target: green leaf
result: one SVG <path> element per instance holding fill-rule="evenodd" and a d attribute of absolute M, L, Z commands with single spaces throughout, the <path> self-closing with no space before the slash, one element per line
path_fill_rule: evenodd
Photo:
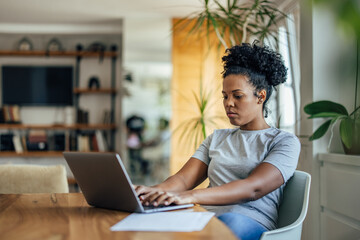
<path fill-rule="evenodd" d="M 315 114 L 314 114 L 309 117 L 309 119 L 318 118 L 334 118 L 334 117 L 336 118 L 342 116 L 347 116 L 347 115 L 331 112 L 323 112 Z"/>
<path fill-rule="evenodd" d="M 313 135 L 310 136 L 309 140 L 312 141 L 322 137 L 325 134 L 329 127 L 332 121 L 333 120 L 329 120 L 327 121 L 318 128 L 313 134 Z"/>
<path fill-rule="evenodd" d="M 338 113 L 344 115 L 348 115 L 348 113 L 346 109 L 343 105 L 330 101 L 318 101 L 306 105 L 304 108 L 304 112 L 310 115 L 312 115 L 324 112 L 329 112 Z"/>
<path fill-rule="evenodd" d="M 347 148 L 351 148 L 352 144 L 353 135 L 354 131 L 354 120 L 349 118 L 345 118 L 347 119 L 343 119 L 340 123 L 340 134 L 342 141 Z"/>

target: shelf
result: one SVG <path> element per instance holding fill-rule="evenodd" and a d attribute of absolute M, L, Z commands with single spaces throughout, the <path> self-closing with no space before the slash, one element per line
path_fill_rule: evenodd
<path fill-rule="evenodd" d="M 99 129 L 106 130 L 116 129 L 116 124 L 78 124 L 68 125 L 54 124 L 50 125 L 42 124 L 43 125 L 35 124 L 0 124 L 0 129 L 34 129 L 55 130 L 67 130 L 65 129 L 74 130 L 95 130 Z"/>
<path fill-rule="evenodd" d="M 85 93 L 86 95 L 87 93 L 94 94 L 114 94 L 118 91 L 115 89 L 109 88 L 97 89 L 79 88 L 75 88 L 74 91 L 75 94 Z"/>
<path fill-rule="evenodd" d="M 0 154 L 1 157 L 61 157 L 63 156 L 62 151 L 28 151 L 30 152 L 17 153 L 13 151 L 1 151 Z"/>
<path fill-rule="evenodd" d="M 75 51 L 57 51 L 35 50 L 28 51 L 8 50 L 0 50 L 0 57 L 37 57 L 41 58 L 52 57 L 58 57 L 73 58 L 77 60 L 74 65 L 75 75 L 74 82 L 75 88 L 72 93 L 74 100 L 73 106 L 76 112 L 82 108 L 79 104 L 80 94 L 110 94 L 110 103 L 109 101 L 111 119 L 115 119 L 114 118 L 116 99 L 116 95 L 118 91 L 116 88 L 116 62 L 118 57 L 122 55 L 117 51 Z M 74 124 L 70 125 L 60 124 L 36 124 L 6 123 L 0 123 L 0 130 L 11 131 L 19 131 L 21 135 L 26 136 L 28 130 L 43 130 L 48 131 L 57 130 L 61 131 L 66 135 L 73 137 L 79 136 L 79 134 L 91 134 L 92 132 L 97 130 L 106 131 L 106 135 L 108 142 L 108 149 L 113 150 L 115 149 L 115 136 L 117 127 L 113 120 L 109 124 Z M 111 85 L 107 88 L 93 89 L 85 88 L 80 88 L 80 69 L 82 58 L 97 58 L 101 60 L 103 58 L 110 58 L 111 73 L 110 77 Z M 62 152 L 51 151 L 45 152 L 27 152 L 19 154 L 15 152 L 0 152 L 0 156 L 23 157 L 46 157 L 51 156 L 53 157 L 62 156 Z M 101 132 L 101 136 L 105 133 Z M 78 138 L 74 138 L 78 142 Z"/>
<path fill-rule="evenodd" d="M 21 153 L 17 153 L 14 151 L 0 151 L 0 157 L 63 157 L 63 152 L 65 151 L 29 151 Z"/>
<path fill-rule="evenodd" d="M 33 50 L 34 51 L 24 51 L 12 50 L 10 51 L 0 50 L 0 56 L 41 56 L 39 57 L 48 56 L 71 57 L 78 57 L 76 56 L 83 57 L 98 57 L 102 56 L 107 57 L 117 57 L 118 53 L 116 52 L 106 51 L 102 53 L 98 52 L 82 51 L 49 51 L 51 52 L 41 50 L 37 51 Z"/>

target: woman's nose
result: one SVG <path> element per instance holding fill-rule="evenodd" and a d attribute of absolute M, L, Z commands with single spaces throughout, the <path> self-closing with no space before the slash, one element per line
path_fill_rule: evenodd
<path fill-rule="evenodd" d="M 229 98 L 225 99 L 224 104 L 226 106 L 234 106 L 234 102 L 232 98 L 231 97 L 227 97 Z"/>

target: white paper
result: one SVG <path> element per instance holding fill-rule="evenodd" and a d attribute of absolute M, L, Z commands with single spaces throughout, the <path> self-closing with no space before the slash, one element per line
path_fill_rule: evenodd
<path fill-rule="evenodd" d="M 169 232 L 167 231 L 176 232 L 184 232 L 201 231 L 215 214 L 211 212 L 162 212 L 160 213 L 151 213 L 147 214 L 139 213 L 134 213 L 130 215 L 110 228 L 113 231 L 158 231 Z"/>

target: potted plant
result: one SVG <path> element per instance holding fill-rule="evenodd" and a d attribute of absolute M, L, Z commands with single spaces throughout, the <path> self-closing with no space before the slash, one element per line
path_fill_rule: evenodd
<path fill-rule="evenodd" d="M 304 108 L 305 113 L 310 114 L 309 119 L 318 118 L 328 118 L 328 120 L 324 123 L 311 135 L 309 139 L 310 141 L 318 139 L 322 137 L 326 133 L 329 128 L 334 126 L 337 121 L 340 121 L 339 129 L 340 135 L 344 150 L 346 154 L 360 154 L 360 106 L 357 107 L 353 112 L 349 114 L 345 107 L 341 104 L 330 101 L 318 101 L 308 104 Z"/>

